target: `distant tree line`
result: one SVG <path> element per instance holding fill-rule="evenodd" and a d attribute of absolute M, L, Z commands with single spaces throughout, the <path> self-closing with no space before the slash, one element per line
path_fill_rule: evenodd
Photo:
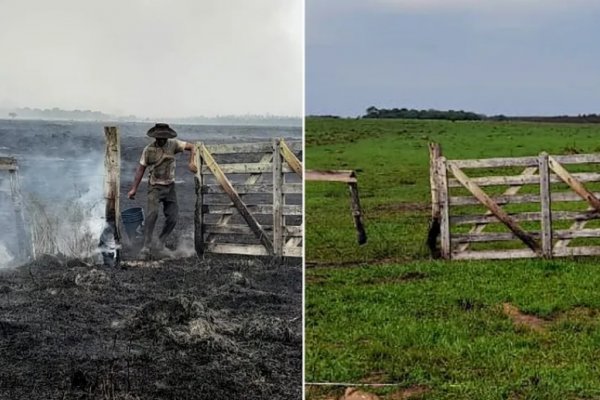
<path fill-rule="evenodd" d="M 487 119 L 485 115 L 467 111 L 459 110 L 452 110 L 444 111 L 433 109 L 422 110 L 402 108 L 384 109 L 379 109 L 373 106 L 367 108 L 366 113 L 362 118 L 383 118 L 406 119 L 418 119 L 441 120 L 450 120 L 454 121 L 463 120 L 482 120 Z"/>
<path fill-rule="evenodd" d="M 592 114 L 580 114 L 576 116 L 560 115 L 562 116 L 534 116 L 512 117 L 507 117 L 508 119 L 516 121 L 544 122 L 574 123 L 600 123 L 600 114 L 590 113 Z"/>
<path fill-rule="evenodd" d="M 402 108 L 385 109 L 385 108 L 380 109 L 373 106 L 366 109 L 366 113 L 359 118 L 390 119 L 409 119 L 467 121 L 481 121 L 485 120 L 498 121 L 519 121 L 542 122 L 586 123 L 600 123 L 600 114 L 581 114 L 574 116 L 563 115 L 553 116 L 507 116 L 502 114 L 490 116 L 483 114 L 468 111 L 458 110 L 449 110 L 445 111 L 433 109 L 422 110 Z M 333 119 L 336 116 L 326 116 Z"/>

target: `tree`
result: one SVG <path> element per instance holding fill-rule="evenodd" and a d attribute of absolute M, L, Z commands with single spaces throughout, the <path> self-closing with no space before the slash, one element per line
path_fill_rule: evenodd
<path fill-rule="evenodd" d="M 9 113 L 8 115 L 12 118 L 14 119 L 17 115 L 17 113 L 13 112 L 9 112 Z"/>
<path fill-rule="evenodd" d="M 367 119 L 368 118 L 377 118 L 379 115 L 379 111 L 376 107 L 372 106 L 371 106 L 366 109 L 367 116 L 366 114 Z"/>

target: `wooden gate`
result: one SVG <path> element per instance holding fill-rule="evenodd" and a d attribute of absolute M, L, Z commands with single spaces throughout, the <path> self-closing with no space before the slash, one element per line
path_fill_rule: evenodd
<path fill-rule="evenodd" d="M 439 145 L 433 143 L 430 147 L 431 162 L 430 167 L 432 206 L 434 224 L 439 223 L 440 255 L 446 259 L 495 259 L 600 255 L 600 243 L 592 238 L 600 238 L 600 225 L 585 227 L 600 219 L 600 192 L 600 185 L 599 154 L 551 155 L 543 152 L 536 157 L 521 157 L 461 160 L 448 160 L 442 156 Z M 508 171 L 510 175 L 497 175 L 499 170 Z M 481 174 L 491 172 L 496 174 L 490 176 Z M 484 250 L 474 248 L 483 244 Z M 571 241 L 583 238 L 578 244 Z M 494 241 L 491 248 L 484 247 Z"/>
<path fill-rule="evenodd" d="M 16 256 L 20 262 L 28 260 L 34 253 L 30 236 L 26 227 L 23 210 L 23 204 L 18 173 L 19 168 L 16 159 L 8 157 L 0 157 L 0 171 L 3 175 L 0 181 L 7 177 L 6 172 L 8 175 L 8 185 L 0 185 L 0 188 L 6 187 L 5 191 L 0 189 L 1 194 L 10 196 L 10 200 L 12 204 L 12 211 L 4 210 L 14 215 L 16 247 L 19 249 L 14 256 Z M 4 233 L 10 228 L 6 227 Z"/>
<path fill-rule="evenodd" d="M 297 156 L 301 150 L 301 142 L 286 143 L 283 139 L 275 139 L 270 143 L 224 144 L 211 145 L 197 143 L 195 149 L 195 161 L 198 168 L 196 175 L 195 246 L 198 256 L 205 253 L 236 254 L 281 257 L 302 257 L 303 220 L 302 215 L 302 165 Z"/>

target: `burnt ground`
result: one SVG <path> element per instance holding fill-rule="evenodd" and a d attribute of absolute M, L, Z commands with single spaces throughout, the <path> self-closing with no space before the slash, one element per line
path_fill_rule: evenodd
<path fill-rule="evenodd" d="M 157 262 L 137 262 L 135 253 L 125 247 L 123 268 L 114 269 L 51 257 L 47 257 L 16 269 L 0 271 L 0 399 L 300 399 L 302 395 L 302 272 L 300 259 L 277 267 L 255 258 L 211 257 L 200 261 L 195 257 Z M 22 185 L 25 194 L 32 192 L 49 204 L 61 204 L 75 193 L 85 194 L 100 188 L 103 181 L 95 165 L 102 161 L 104 138 L 100 124 L 4 121 L 0 128 L 0 150 L 19 159 Z M 121 209 L 137 206 L 146 207 L 147 183 L 143 182 L 134 201 L 126 198 L 142 149 L 149 142 L 144 133 L 149 124 L 123 124 L 122 132 Z M 180 209 L 178 225 L 169 242 L 185 249 L 178 254 L 192 254 L 195 197 L 193 176 L 187 169 L 188 154 L 177 156 L 177 190 Z M 260 129 L 221 127 L 180 127 L 180 139 L 227 143 L 245 141 L 264 141 L 276 136 L 299 137 L 301 130 Z M 160 214 L 156 230 L 161 230 L 164 219 Z M 238 136 L 230 136 L 232 128 Z"/>
<path fill-rule="evenodd" d="M 301 263 L 274 266 L 257 259 L 233 258 L 186 259 L 152 262 L 125 262 L 122 268 L 109 269 L 51 257 L 46 257 L 31 264 L 0 273 L 0 399 L 284 399 L 301 398 L 302 337 L 301 318 Z"/>

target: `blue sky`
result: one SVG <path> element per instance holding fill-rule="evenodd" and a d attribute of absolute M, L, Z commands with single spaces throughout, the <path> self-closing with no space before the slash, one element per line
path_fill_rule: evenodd
<path fill-rule="evenodd" d="M 306 114 L 362 115 L 367 106 L 409 108 L 463 109 L 487 114 L 528 115 L 542 115 L 600 113 L 600 1 L 590 0 L 555 1 L 546 0 L 306 0 Z"/>

